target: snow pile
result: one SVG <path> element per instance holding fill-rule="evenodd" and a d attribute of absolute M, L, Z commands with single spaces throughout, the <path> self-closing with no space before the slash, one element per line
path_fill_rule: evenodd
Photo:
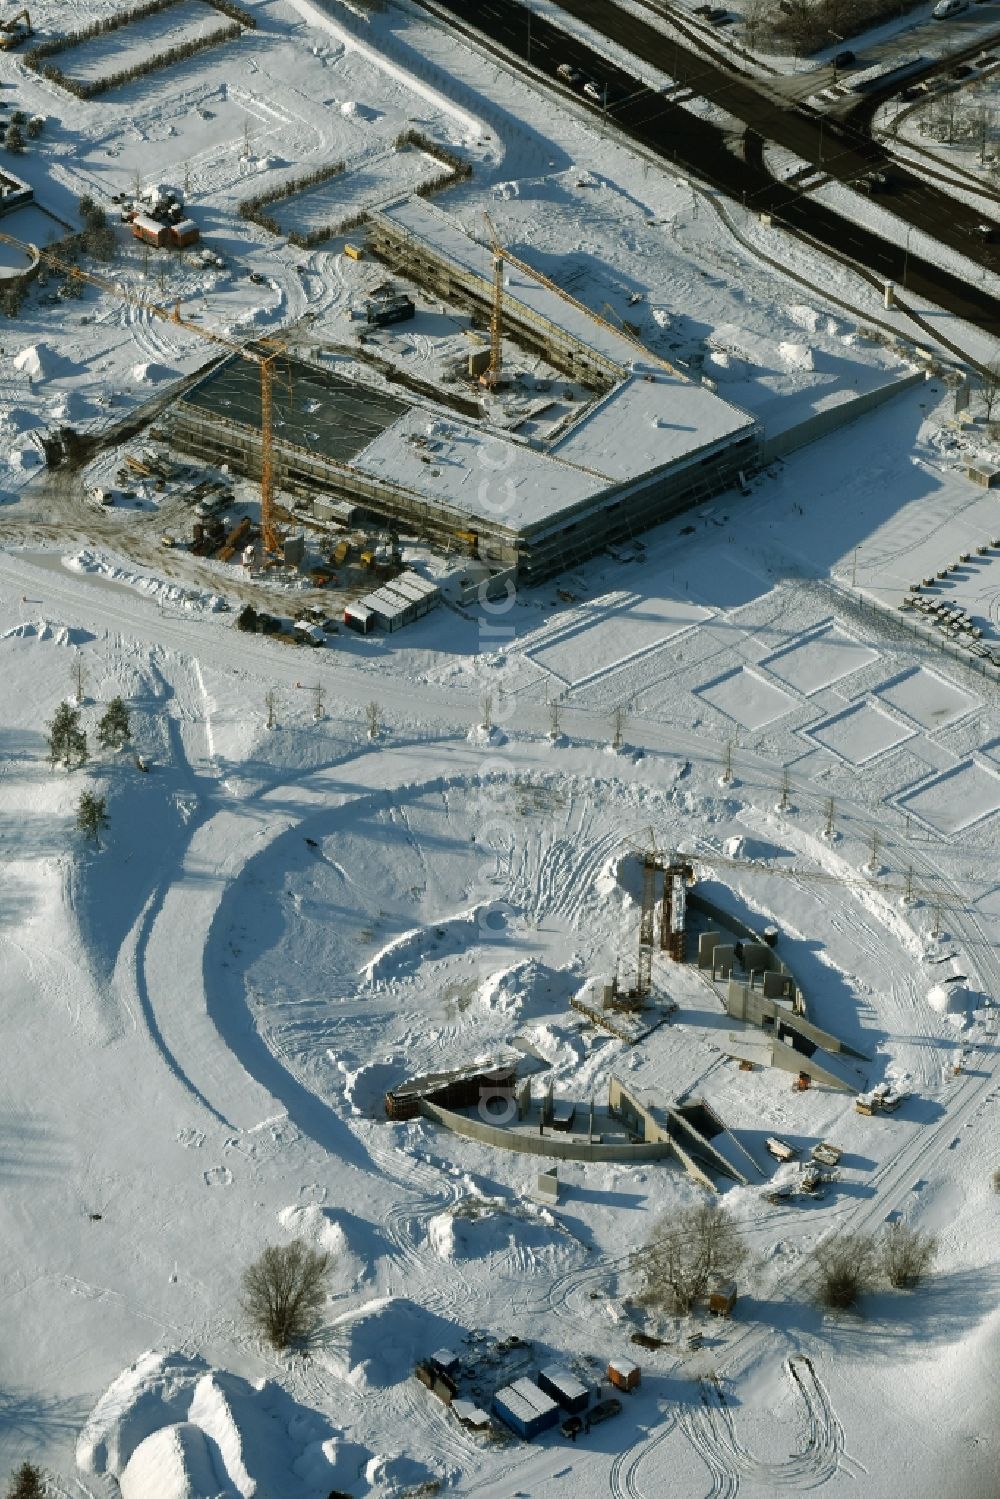
<path fill-rule="evenodd" d="M 78 552 L 63 558 L 63 564 L 74 571 L 97 574 L 124 585 L 132 587 L 164 603 L 168 603 L 191 609 L 219 612 L 225 611 L 229 606 L 222 596 L 180 586 L 155 577 L 135 573 L 112 562 L 100 554 L 85 548 Z"/>
<path fill-rule="evenodd" d="M 370 985 L 401 979 L 413 973 L 424 959 L 437 959 L 463 952 L 473 945 L 492 938 L 500 939 L 504 936 L 506 920 L 509 908 L 505 902 L 492 901 L 477 905 L 470 910 L 431 926 L 413 928 L 384 946 L 361 970 L 363 982 Z"/>
<path fill-rule="evenodd" d="M 290 1236 L 302 1239 L 314 1247 L 330 1254 L 338 1279 L 347 1278 L 352 1284 L 370 1274 L 373 1261 L 385 1248 L 379 1231 L 347 1212 L 310 1203 L 306 1205 L 293 1205 L 278 1211 L 278 1221 Z"/>
<path fill-rule="evenodd" d="M 60 361 L 43 342 L 25 348 L 13 359 L 14 367 L 30 379 L 36 380 L 49 378 L 55 371 Z"/>
<path fill-rule="evenodd" d="M 810 333 L 818 332 L 824 320 L 825 315 L 807 304 L 791 304 L 788 309 L 788 315 L 793 324 Z"/>
<path fill-rule="evenodd" d="M 935 984 L 927 993 L 927 1002 L 932 1009 L 941 1015 L 958 1015 L 967 1013 L 976 1006 L 977 998 L 973 991 L 960 979 Z"/>
<path fill-rule="evenodd" d="M 388 1457 L 381 1455 L 371 1457 L 365 1468 L 364 1476 L 371 1488 L 388 1495 L 418 1494 L 424 1486 L 434 1483 L 435 1475 L 427 1466 L 417 1460 L 404 1456 Z"/>
<path fill-rule="evenodd" d="M 339 1374 L 357 1389 L 385 1388 L 410 1379 L 415 1363 L 436 1348 L 457 1345 L 461 1335 L 461 1328 L 405 1298 L 389 1296 L 370 1300 L 339 1317 L 330 1326 L 325 1352 L 332 1357 Z"/>
<path fill-rule="evenodd" d="M 62 391 L 49 410 L 50 419 L 61 422 L 77 421 L 91 414 L 93 410 L 91 403 L 78 391 Z"/>
<path fill-rule="evenodd" d="M 807 345 L 789 342 L 780 342 L 779 347 L 779 354 L 789 368 L 805 372 L 812 372 L 815 368 L 813 350 Z"/>
<path fill-rule="evenodd" d="M 0 412 L 0 420 L 13 431 L 25 431 L 42 427 L 44 423 L 38 415 L 23 408 L 13 407 Z"/>
<path fill-rule="evenodd" d="M 202 1358 L 149 1351 L 115 1380 L 93 1411 L 77 1443 L 76 1458 L 80 1472 L 91 1478 L 106 1475 L 117 1480 L 122 1499 L 249 1499 L 266 1494 L 296 1493 L 304 1499 L 323 1499 L 349 1475 L 338 1471 L 336 1434 L 324 1417 L 298 1404 L 280 1388 L 264 1380 L 256 1384 L 210 1367 Z M 356 1458 L 349 1471 L 357 1472 Z"/>
<path fill-rule="evenodd" d="M 60 645 L 78 644 L 93 637 L 86 631 L 74 630 L 64 625 L 41 619 L 33 622 L 24 622 L 5 631 L 0 639 L 35 639 L 53 642 Z"/>
<path fill-rule="evenodd" d="M 147 1499 L 152 1494 L 162 1499 L 238 1499 L 238 1491 L 228 1485 L 220 1489 L 206 1435 L 198 1425 L 182 1422 L 163 1427 L 145 1439 L 136 1450 L 120 1477 L 119 1487 L 123 1499 Z"/>
<path fill-rule="evenodd" d="M 134 380 L 139 383 L 155 383 L 170 378 L 171 372 L 166 366 L 152 362 L 140 362 L 132 366 L 132 375 Z"/>
<path fill-rule="evenodd" d="M 41 464 L 41 454 L 33 447 L 26 447 L 10 452 L 9 464 L 12 469 L 23 471 Z"/>
<path fill-rule="evenodd" d="M 529 959 L 510 967 L 493 972 L 480 987 L 477 996 L 478 1003 L 486 1009 L 508 1015 L 517 1014 L 525 1007 L 532 1008 L 538 1012 L 563 1012 L 570 996 L 577 991 L 579 977 L 563 969 L 555 969 L 534 959 Z"/>
<path fill-rule="evenodd" d="M 508 1253 L 521 1263 L 549 1259 L 563 1247 L 552 1215 L 544 1208 L 531 1209 L 526 1207 L 514 1214 L 501 1199 L 466 1198 L 459 1206 L 436 1215 L 427 1224 L 427 1246 L 445 1262 L 482 1260 Z"/>

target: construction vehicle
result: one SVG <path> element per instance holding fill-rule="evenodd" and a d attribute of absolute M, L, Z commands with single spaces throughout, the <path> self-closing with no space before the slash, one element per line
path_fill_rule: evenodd
<path fill-rule="evenodd" d="M 781 1162 L 787 1162 L 796 1158 L 799 1153 L 797 1149 L 778 1137 L 771 1136 L 766 1138 L 765 1147 L 771 1155 Z"/>
<path fill-rule="evenodd" d="M 813 1146 L 810 1152 L 812 1160 L 822 1165 L 833 1167 L 839 1164 L 842 1156 L 842 1150 L 838 1147 L 826 1142 L 820 1142 Z"/>
<path fill-rule="evenodd" d="M 12 49 L 34 34 L 28 10 L 23 9 L 9 20 L 0 22 L 0 49 L 5 50 Z"/>

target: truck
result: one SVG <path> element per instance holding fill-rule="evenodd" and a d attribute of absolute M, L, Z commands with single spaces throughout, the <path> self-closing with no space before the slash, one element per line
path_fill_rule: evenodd
<path fill-rule="evenodd" d="M 765 1146 L 769 1153 L 778 1160 L 784 1163 L 794 1160 L 799 1154 L 797 1149 L 778 1137 L 766 1137 Z"/>

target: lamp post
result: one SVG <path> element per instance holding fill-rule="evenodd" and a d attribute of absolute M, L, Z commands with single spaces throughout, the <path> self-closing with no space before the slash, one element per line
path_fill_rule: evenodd
<path fill-rule="evenodd" d="M 906 241 L 904 250 L 904 254 L 902 276 L 902 286 L 905 291 L 907 284 L 908 258 L 909 254 L 910 242 L 913 226 L 909 225 L 907 230 Z"/>
<path fill-rule="evenodd" d="M 833 77 L 833 84 L 836 85 L 838 81 L 838 69 L 836 56 L 832 59 Z M 842 36 L 829 28 L 828 33 L 837 43 L 841 43 L 845 40 Z"/>

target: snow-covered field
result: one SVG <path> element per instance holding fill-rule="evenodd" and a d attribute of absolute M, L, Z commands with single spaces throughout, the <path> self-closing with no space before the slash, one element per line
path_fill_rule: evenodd
<path fill-rule="evenodd" d="M 458 606 L 456 557 L 408 542 L 405 561 L 442 579 L 448 604 L 392 637 L 335 635 L 316 653 L 233 632 L 231 603 L 262 586 L 158 544 L 182 501 L 150 490 L 121 513 L 83 505 L 84 484 L 110 481 L 125 448 L 111 445 L 80 471 L 45 470 L 40 436 L 66 422 L 95 432 L 158 396 L 208 357 L 198 337 L 98 291 L 55 306 L 38 287 L 2 326 L 0 570 L 0 1477 L 25 1457 L 44 1464 L 55 1494 L 81 1499 L 306 1499 L 444 1493 L 772 1498 L 777 1492 L 994 1499 L 999 1461 L 994 1372 L 998 1347 L 996 1144 L 1000 784 L 997 679 L 912 632 L 894 608 L 912 582 L 972 554 L 940 587 L 996 635 L 996 500 L 964 473 L 999 456 L 985 421 L 955 424 L 951 386 L 937 376 L 724 495 L 491 611 Z M 346 312 L 383 271 L 330 250 L 294 254 L 237 217 L 240 199 L 339 158 L 349 169 L 309 197 L 309 216 L 403 185 L 390 142 L 411 127 L 466 155 L 475 170 L 442 201 L 477 233 L 487 206 L 505 241 L 597 311 L 628 317 L 663 358 L 692 360 L 774 434 L 912 367 L 911 330 L 864 282 L 766 228 L 647 163 L 404 9 L 375 16 L 357 47 L 352 9 L 275 1 L 258 6 L 260 33 L 87 105 L 67 99 L 4 53 L 0 74 L 48 125 L 21 162 L 42 204 L 68 215 L 79 192 L 131 191 L 134 175 L 185 184 L 222 271 L 172 257 L 148 268 L 130 243 L 111 274 L 215 328 L 286 332 L 347 372 Z M 559 1101 L 603 1104 L 613 1075 L 669 1101 L 690 1090 L 713 1106 L 758 1169 L 722 1194 L 754 1253 L 733 1315 L 690 1351 L 686 1326 L 631 1306 L 629 1259 L 659 1215 L 699 1199 L 694 1183 L 665 1162 L 559 1163 L 559 1202 L 536 1199 L 541 1158 L 491 1148 L 426 1122 L 387 1123 L 385 1090 L 409 1076 L 508 1054 L 528 1046 Z M 701 893 L 754 928 L 771 924 L 815 1020 L 862 1054 L 865 1079 L 911 1090 L 897 1114 L 862 1118 L 851 1098 L 728 1057 L 731 1022 L 706 976 L 655 953 L 653 983 L 678 1008 L 635 1047 L 591 1026 L 568 1002 L 593 978 L 636 970 L 642 850 L 652 841 L 695 859 Z M 414 1361 L 445 1346 L 460 1353 L 463 1394 L 486 1406 L 495 1387 L 558 1358 L 598 1389 L 610 1356 L 637 1357 L 644 1377 L 621 1414 L 570 1444 L 555 1429 L 531 1444 L 475 1437 L 411 1376 Z M 871 1293 L 858 1314 L 825 1317 L 815 1305 L 811 1250 L 828 1231 L 876 1232 L 895 1214 L 939 1236 L 935 1271 L 918 1291 Z M 240 1273 L 261 1249 L 300 1236 L 336 1261 L 318 1335 L 306 1351 L 273 1355 L 240 1311 Z M 382 358 L 433 385 L 467 342 L 467 315 L 440 303 L 380 342 Z M 765 1203 L 769 1136 L 842 1146 L 841 1176 L 821 1202 Z M 48 767 L 44 729 L 81 670 L 91 762 L 72 774 Z M 119 693 L 130 705 L 137 756 L 96 749 L 100 709 Z M 110 824 L 97 850 L 73 828 L 82 790 L 106 795 Z M 71 24 L 44 4 L 33 17 L 42 29 Z M 663 1336 L 658 1350 L 632 1343 L 637 1324 Z"/>

